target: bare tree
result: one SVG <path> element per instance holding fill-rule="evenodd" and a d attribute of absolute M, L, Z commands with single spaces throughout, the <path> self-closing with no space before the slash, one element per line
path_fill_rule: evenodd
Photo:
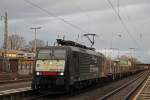
<path fill-rule="evenodd" d="M 16 34 L 12 34 L 12 35 L 8 37 L 8 45 L 7 43 L 8 49 L 12 49 L 16 50 L 21 48 L 25 48 L 24 47 L 26 43 L 25 39 L 23 39 L 25 38 Z"/>
<path fill-rule="evenodd" d="M 46 46 L 44 41 L 39 39 L 36 39 L 36 46 L 39 47 Z M 30 40 L 32 41 L 29 41 L 28 45 L 30 48 L 34 48 L 35 44 L 35 40 Z"/>

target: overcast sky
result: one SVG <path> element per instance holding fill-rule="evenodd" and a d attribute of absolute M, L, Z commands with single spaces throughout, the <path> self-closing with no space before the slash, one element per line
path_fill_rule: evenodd
<path fill-rule="evenodd" d="M 87 45 L 90 45 L 89 41 L 84 37 L 82 35 L 85 33 L 94 33 L 98 35 L 96 38 L 96 42 L 94 46 L 96 49 L 113 48 L 118 48 L 122 51 L 128 51 L 128 48 L 136 48 L 135 55 L 140 58 L 146 62 L 150 62 L 149 60 L 150 52 L 149 38 L 150 36 L 149 32 L 150 32 L 149 28 L 150 24 L 150 0 L 113 0 L 109 0 L 112 2 L 115 12 L 111 6 L 108 2 L 108 0 L 28 0 L 36 5 L 38 5 L 41 9 L 38 8 L 26 2 L 27 0 L 0 0 L 0 15 L 4 15 L 7 10 L 9 21 L 9 33 L 14 34 L 18 34 L 25 37 L 27 41 L 34 39 L 34 34 L 33 30 L 30 30 L 30 27 L 34 27 L 41 26 L 42 28 L 38 30 L 37 37 L 45 41 L 49 41 L 49 44 L 53 44 L 58 35 L 62 38 L 64 34 L 66 39 L 74 40 Z M 3 23 L 0 19 L 0 46 L 3 42 Z M 121 16 L 122 19 L 125 26 L 119 20 L 117 13 Z M 78 33 L 81 36 L 78 40 Z M 118 7 L 118 1 L 120 2 Z M 129 33 L 126 31 L 129 30 Z M 46 11 L 40 10 L 42 9 Z M 119 14 L 118 12 L 119 8 Z"/>

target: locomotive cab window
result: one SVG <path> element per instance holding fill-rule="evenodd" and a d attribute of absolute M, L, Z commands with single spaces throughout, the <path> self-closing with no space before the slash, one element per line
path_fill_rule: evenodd
<path fill-rule="evenodd" d="M 63 49 L 54 48 L 52 49 L 39 50 L 38 54 L 37 55 L 36 67 L 36 71 L 41 72 L 41 71 L 52 72 L 64 72 L 65 67 L 66 51 L 67 50 Z"/>
<path fill-rule="evenodd" d="M 52 54 L 52 50 L 39 50 L 38 54 L 37 59 L 50 59 L 50 55 Z"/>

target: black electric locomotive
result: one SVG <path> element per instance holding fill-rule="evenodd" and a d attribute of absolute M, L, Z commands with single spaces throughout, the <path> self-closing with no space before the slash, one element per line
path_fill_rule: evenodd
<path fill-rule="evenodd" d="M 34 75 L 32 83 L 32 89 L 35 90 L 46 90 L 53 91 L 58 90 L 67 91 L 71 89 L 72 88 L 79 88 L 98 82 L 101 76 L 102 64 L 104 56 L 100 53 L 96 52 L 93 48 L 89 48 L 85 46 L 72 41 L 68 41 L 59 39 L 57 39 L 57 41 L 59 45 L 57 46 L 51 46 L 38 48 L 37 51 L 34 70 Z"/>

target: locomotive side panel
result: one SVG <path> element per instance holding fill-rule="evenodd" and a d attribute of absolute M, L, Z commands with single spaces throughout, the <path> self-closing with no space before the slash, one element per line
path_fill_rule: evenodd
<path fill-rule="evenodd" d="M 73 66 L 74 73 L 71 74 L 75 75 L 72 77 L 74 77 L 74 81 L 79 81 L 92 79 L 99 78 L 100 76 L 100 72 L 99 72 L 101 65 L 101 63 L 99 57 L 95 55 L 91 55 L 86 53 L 78 52 L 73 52 L 73 59 L 72 63 L 74 63 Z"/>
<path fill-rule="evenodd" d="M 79 64 L 80 76 L 81 80 L 90 79 L 98 78 L 99 76 L 99 68 L 98 61 L 98 57 L 97 57 L 93 55 L 86 54 L 82 53 L 80 53 L 79 56 Z"/>

